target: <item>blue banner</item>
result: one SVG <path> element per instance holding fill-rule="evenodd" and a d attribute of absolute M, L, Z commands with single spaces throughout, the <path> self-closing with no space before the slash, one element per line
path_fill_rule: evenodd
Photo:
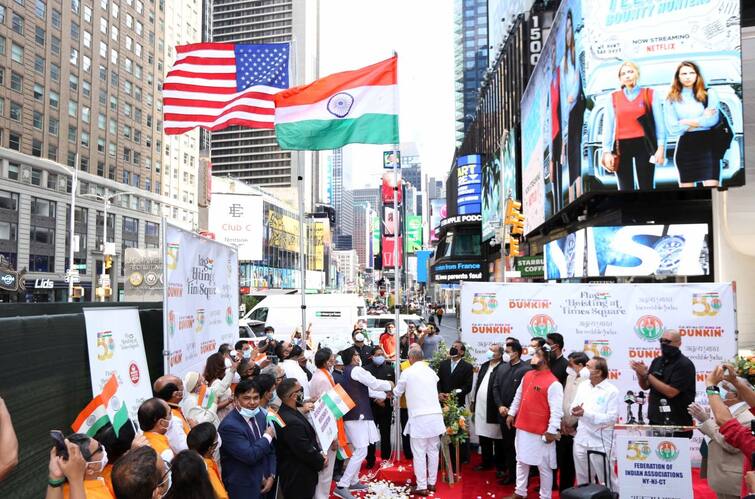
<path fill-rule="evenodd" d="M 457 183 L 458 187 L 457 196 L 457 214 L 461 215 L 481 213 L 481 197 L 482 163 L 480 155 L 468 155 L 457 158 Z"/>

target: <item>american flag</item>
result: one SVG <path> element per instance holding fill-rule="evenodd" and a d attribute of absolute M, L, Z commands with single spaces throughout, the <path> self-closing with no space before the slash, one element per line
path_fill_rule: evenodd
<path fill-rule="evenodd" d="M 165 133 L 171 135 L 184 133 L 198 126 L 215 131 L 234 125 L 240 125 L 252 128 L 274 128 L 274 106 L 273 95 L 289 86 L 289 45 L 285 43 L 248 45 L 217 43 L 197 43 L 176 47 L 177 57 L 174 66 L 167 74 L 163 88 L 164 122 Z"/>

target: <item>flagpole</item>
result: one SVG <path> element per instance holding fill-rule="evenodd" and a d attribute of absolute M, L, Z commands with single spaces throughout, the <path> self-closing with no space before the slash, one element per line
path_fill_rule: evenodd
<path fill-rule="evenodd" d="M 400 286 L 401 280 L 399 262 L 399 228 L 401 223 L 398 207 L 398 197 L 400 192 L 399 181 L 400 139 L 398 144 L 394 144 L 394 150 L 399 151 L 399 161 L 394 161 L 393 166 L 394 184 L 394 253 L 393 257 L 395 281 L 395 326 L 394 330 L 395 352 L 394 373 L 396 382 L 398 382 L 401 372 L 400 365 L 400 355 Z M 394 436 L 394 451 L 392 455 L 392 460 L 397 463 L 401 458 L 401 449 L 402 445 L 400 415 L 400 401 L 394 401 L 394 419 L 395 423 Z M 394 102 L 398 103 L 398 97 L 397 84 L 394 87 Z M 394 50 L 394 56 L 398 55 Z"/>

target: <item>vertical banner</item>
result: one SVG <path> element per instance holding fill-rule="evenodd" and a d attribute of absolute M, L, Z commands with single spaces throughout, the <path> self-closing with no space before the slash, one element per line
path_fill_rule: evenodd
<path fill-rule="evenodd" d="M 485 353 L 491 343 L 499 343 L 509 336 L 515 337 L 525 346 L 532 337 L 543 337 L 555 331 L 563 335 L 565 342 L 564 354 L 579 350 L 606 358 L 609 369 L 609 381 L 617 386 L 621 394 L 639 390 L 636 374 L 630 367 L 630 361 L 639 360 L 648 365 L 656 357 L 661 356 L 659 340 L 666 329 L 678 330 L 682 338 L 681 351 L 696 365 L 698 402 L 706 406 L 705 377 L 712 369 L 722 362 L 731 360 L 737 354 L 735 293 L 731 283 L 659 284 L 527 284 L 477 283 L 469 282 L 462 285 L 461 298 L 461 339 L 468 345 L 467 349 L 480 364 L 485 361 Z M 693 459 L 698 460 L 699 434 L 695 434 L 692 443 Z M 623 406 L 619 413 L 623 417 L 627 411 Z"/>
<path fill-rule="evenodd" d="M 383 268 L 392 268 L 395 266 L 394 261 L 394 236 L 389 237 L 383 237 L 382 246 Z M 399 236 L 398 239 L 398 267 L 401 268 L 403 259 L 402 248 L 402 241 L 403 237 Z"/>
<path fill-rule="evenodd" d="M 690 449 L 690 440 L 685 438 L 653 437 L 619 434 L 615 445 L 618 462 L 618 471 L 619 493 L 621 497 L 647 497 L 648 491 L 652 488 L 652 497 L 667 499 L 685 499 L 693 497 Z"/>
<path fill-rule="evenodd" d="M 417 215 L 406 215 L 406 252 L 412 254 L 423 248 L 422 247 L 422 217 Z"/>
<path fill-rule="evenodd" d="M 164 303 L 164 345 L 168 355 L 165 362 L 165 372 L 182 377 L 188 371 L 202 372 L 207 357 L 216 351 L 221 343 L 233 341 L 238 334 L 239 268 L 237 253 L 233 248 L 165 223 L 166 288 Z"/>
<path fill-rule="evenodd" d="M 131 419 L 137 419 L 137 411 L 143 401 L 152 397 L 152 390 L 144 346 L 138 310 L 134 307 L 100 308 L 85 308 L 84 312 L 92 391 L 93 396 L 99 394 L 111 375 L 115 374 L 119 385 L 117 395 L 125 402 Z"/>

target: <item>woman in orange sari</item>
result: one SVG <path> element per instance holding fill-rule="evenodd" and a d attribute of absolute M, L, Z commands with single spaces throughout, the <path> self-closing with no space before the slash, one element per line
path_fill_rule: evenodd
<path fill-rule="evenodd" d="M 196 425 L 190 432 L 187 437 L 187 444 L 189 449 L 198 452 L 202 457 L 207 467 L 209 477 L 217 499 L 228 499 L 229 496 L 222 481 L 220 471 L 217 463 L 213 457 L 218 446 L 218 434 L 215 427 L 212 423 L 207 422 Z"/>

